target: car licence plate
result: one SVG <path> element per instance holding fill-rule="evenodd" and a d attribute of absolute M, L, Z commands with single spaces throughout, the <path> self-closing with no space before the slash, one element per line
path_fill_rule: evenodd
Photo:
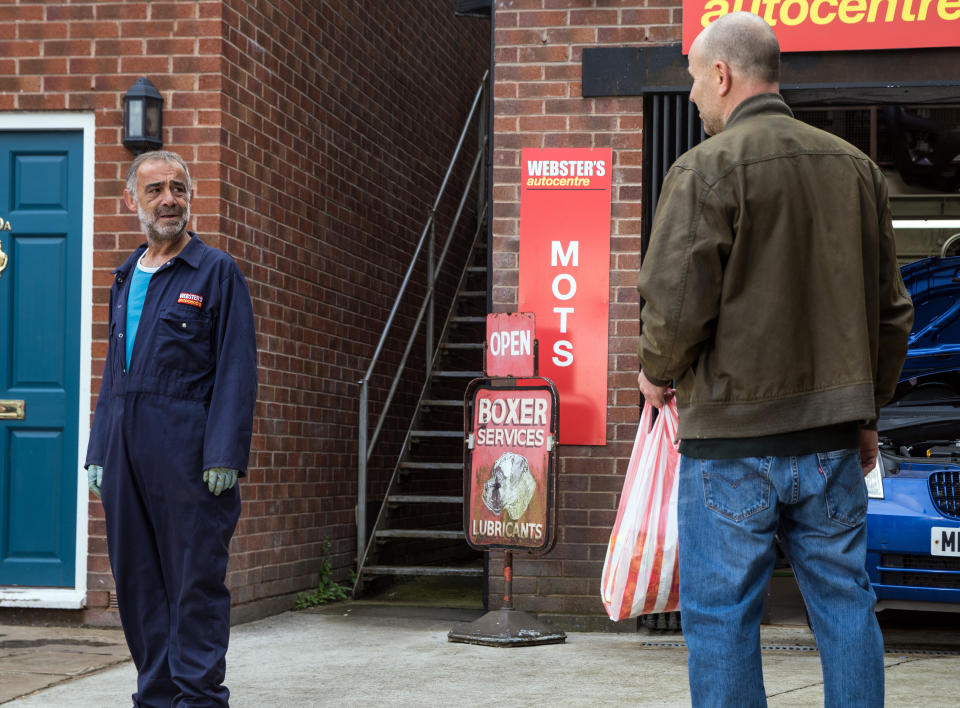
<path fill-rule="evenodd" d="M 931 555 L 940 556 L 960 556 L 960 528 L 952 527 L 943 527 L 935 526 L 931 528 Z"/>

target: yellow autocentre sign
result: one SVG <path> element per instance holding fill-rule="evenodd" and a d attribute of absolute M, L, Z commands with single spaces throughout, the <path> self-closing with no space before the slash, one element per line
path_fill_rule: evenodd
<path fill-rule="evenodd" d="M 956 46 L 960 31 L 960 0 L 683 0 L 683 50 L 686 54 L 696 35 L 713 20 L 732 12 L 745 11 L 760 15 L 773 28 L 784 52 L 937 47 Z"/>

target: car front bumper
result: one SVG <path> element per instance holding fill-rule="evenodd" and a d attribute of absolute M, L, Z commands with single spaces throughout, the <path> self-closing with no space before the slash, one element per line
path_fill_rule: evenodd
<path fill-rule="evenodd" d="M 951 518 L 939 512 L 928 481 L 931 474 L 957 466 L 925 463 L 900 464 L 896 475 L 883 478 L 884 498 L 869 500 L 867 523 L 867 569 L 871 583 L 879 600 L 937 603 L 960 603 L 960 555 L 933 555 L 932 550 L 931 531 L 934 527 L 960 529 L 960 519 Z"/>

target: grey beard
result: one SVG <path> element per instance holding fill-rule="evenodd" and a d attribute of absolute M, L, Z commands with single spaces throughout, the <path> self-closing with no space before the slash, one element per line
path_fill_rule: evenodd
<path fill-rule="evenodd" d="M 176 224 L 160 227 L 143 209 L 137 202 L 137 211 L 142 230 L 149 240 L 153 240 L 161 242 L 172 242 L 176 240 L 185 229 L 190 217 L 189 205 L 188 205 L 182 218 Z"/>

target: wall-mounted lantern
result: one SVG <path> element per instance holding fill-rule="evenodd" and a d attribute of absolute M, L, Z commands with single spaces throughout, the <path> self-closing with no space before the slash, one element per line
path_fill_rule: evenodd
<path fill-rule="evenodd" d="M 140 77 L 126 93 L 124 97 L 124 121 L 123 144 L 136 155 L 149 151 L 162 148 L 162 113 L 163 97 L 148 79 Z"/>

